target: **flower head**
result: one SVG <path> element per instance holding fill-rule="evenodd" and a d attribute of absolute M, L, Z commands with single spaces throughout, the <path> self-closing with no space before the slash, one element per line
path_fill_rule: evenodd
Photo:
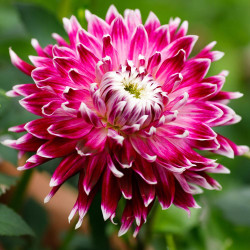
<path fill-rule="evenodd" d="M 77 200 L 69 217 L 70 221 L 77 211 L 80 217 L 76 227 L 80 226 L 98 189 L 102 192 L 101 209 L 105 220 L 110 219 L 113 223 L 118 202 L 121 198 L 126 201 L 121 220 L 120 235 L 124 234 L 135 221 L 136 224 L 135 236 L 145 221 L 156 198 L 164 210 L 173 204 L 188 211 L 192 207 L 198 207 L 192 195 L 201 192 L 199 186 L 209 189 L 219 189 L 220 185 L 210 177 L 208 173 L 229 173 L 228 169 L 212 160 L 200 155 L 195 149 L 208 151 L 230 157 L 242 154 L 249 149 L 245 146 L 238 146 L 228 139 L 213 131 L 212 127 L 234 124 L 241 119 L 227 104 L 229 100 L 240 97 L 240 93 L 225 92 L 221 90 L 228 72 L 224 71 L 217 75 L 206 77 L 211 62 L 221 58 L 223 53 L 211 50 L 216 43 L 211 43 L 193 58 L 189 56 L 198 37 L 186 34 L 188 25 L 185 20 L 182 24 L 179 18 L 171 19 L 167 25 L 161 25 L 157 17 L 151 12 L 143 26 L 139 10 L 126 10 L 123 18 L 114 6 L 110 6 L 105 21 L 87 11 L 86 16 L 88 27 L 87 31 L 83 29 L 74 16 L 63 19 L 65 29 L 69 36 L 69 44 L 59 34 L 52 34 L 58 44 L 42 48 L 36 40 L 32 38 L 32 44 L 39 56 L 29 56 L 33 66 L 23 61 L 10 49 L 11 60 L 14 65 L 33 79 L 35 83 L 16 85 L 8 92 L 9 96 L 24 96 L 20 103 L 25 109 L 41 118 L 9 129 L 14 132 L 27 132 L 17 140 L 6 140 L 5 144 L 23 152 L 35 152 L 19 170 L 29 169 L 55 158 L 62 158 L 52 177 L 50 184 L 52 190 L 45 199 L 46 203 L 69 177 L 79 173 L 79 192 Z"/>

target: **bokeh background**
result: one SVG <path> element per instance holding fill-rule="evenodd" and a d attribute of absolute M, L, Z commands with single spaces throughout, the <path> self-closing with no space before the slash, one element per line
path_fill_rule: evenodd
<path fill-rule="evenodd" d="M 57 162 L 46 164 L 37 170 L 19 174 L 15 169 L 22 159 L 17 162 L 17 152 L 0 145 L 0 249 L 158 249 L 198 249 L 215 249 L 246 250 L 250 249 L 250 163 L 249 156 L 237 157 L 233 160 L 222 157 L 216 157 L 219 162 L 227 166 L 231 171 L 231 175 L 217 175 L 216 178 L 223 187 L 222 191 L 206 191 L 201 195 L 195 197 L 202 209 L 192 211 L 190 219 L 184 211 L 172 207 L 166 211 L 162 211 L 159 206 L 154 208 L 147 223 L 143 228 L 137 239 L 133 239 L 130 232 L 122 238 L 117 237 L 117 227 L 108 222 L 104 223 L 100 211 L 100 201 L 98 197 L 94 202 L 87 217 L 81 229 L 77 231 L 72 230 L 74 222 L 68 226 L 67 217 L 73 205 L 76 194 L 74 187 L 77 180 L 73 178 L 55 197 L 55 201 L 44 205 L 42 201 L 48 191 L 49 175 L 55 169 Z M 14 84 L 27 83 L 32 81 L 11 65 L 8 50 L 10 46 L 22 58 L 28 61 L 28 55 L 36 54 L 30 44 L 31 38 L 37 38 L 43 47 L 53 42 L 51 32 L 57 32 L 65 37 L 62 22 L 62 17 L 69 17 L 73 14 L 77 16 L 83 27 L 87 27 L 84 18 L 84 10 L 87 9 L 103 18 L 109 6 L 113 3 L 121 13 L 127 8 L 133 9 L 139 8 L 144 22 L 150 11 L 154 11 L 162 23 L 167 23 L 170 17 L 179 17 L 183 20 L 189 20 L 189 34 L 197 34 L 199 38 L 194 50 L 194 54 L 211 41 L 217 41 L 216 50 L 225 51 L 225 55 L 220 61 L 213 63 L 209 75 L 215 74 L 226 68 L 230 72 L 223 90 L 232 91 L 239 91 L 244 93 L 244 98 L 232 101 L 230 105 L 243 118 L 240 123 L 229 127 L 217 128 L 221 133 L 239 144 L 250 145 L 250 0 L 128 0 L 124 1 L 116 0 L 31 0 L 21 1 L 1 0 L 0 7 L 0 139 L 16 137 L 8 131 L 8 127 L 23 123 L 31 119 L 33 116 L 20 107 L 17 99 L 12 99 L 5 96 L 5 92 L 11 89 Z"/>

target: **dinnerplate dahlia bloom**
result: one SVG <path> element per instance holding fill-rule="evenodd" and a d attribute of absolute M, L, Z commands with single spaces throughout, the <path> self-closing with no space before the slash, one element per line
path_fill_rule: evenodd
<path fill-rule="evenodd" d="M 105 21 L 86 10 L 87 30 L 83 29 L 74 16 L 63 19 L 65 29 L 69 37 L 69 43 L 57 34 L 52 34 L 57 43 L 42 48 L 36 39 L 32 39 L 32 44 L 38 55 L 29 57 L 33 65 L 24 62 L 10 49 L 11 60 L 14 65 L 32 78 L 35 83 L 16 85 L 7 94 L 11 96 L 24 96 L 19 103 L 27 110 L 41 118 L 10 128 L 14 132 L 27 132 L 17 140 L 7 140 L 3 143 L 22 152 L 35 152 L 19 170 L 30 169 L 55 158 L 62 158 L 51 179 L 50 185 L 52 189 L 45 199 L 46 203 L 67 179 L 79 173 L 78 197 L 69 216 L 70 221 L 78 211 L 79 220 L 75 228 L 79 228 L 97 191 L 102 190 L 101 208 L 104 219 L 114 221 L 117 205 L 120 199 L 126 200 L 121 220 L 119 235 L 124 234 L 134 222 L 136 226 L 134 236 L 145 222 L 154 202 L 159 202 L 164 210 L 173 204 L 188 211 L 192 207 L 199 207 L 192 196 L 202 191 L 200 187 L 208 189 L 219 189 L 220 185 L 208 173 L 229 173 L 227 168 L 199 154 L 196 149 L 232 157 L 243 154 L 249 149 L 245 146 L 238 146 L 228 139 L 213 131 L 212 127 L 234 124 L 241 119 L 233 110 L 226 105 L 230 99 L 238 98 L 242 95 L 237 92 L 225 92 L 221 90 L 228 72 L 224 71 L 217 75 L 206 77 L 211 62 L 218 60 L 223 56 L 223 52 L 211 51 L 216 42 L 209 43 L 197 56 L 189 57 L 198 36 L 187 35 L 188 24 L 185 20 L 182 24 L 179 18 L 171 19 L 167 25 L 161 25 L 157 17 L 151 12 L 143 25 L 139 10 L 125 10 L 124 16 L 120 15 L 114 6 L 110 6 Z"/>

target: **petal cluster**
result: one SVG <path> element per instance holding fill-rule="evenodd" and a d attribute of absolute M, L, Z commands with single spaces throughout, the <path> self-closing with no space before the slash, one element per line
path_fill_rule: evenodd
<path fill-rule="evenodd" d="M 105 220 L 109 219 L 114 222 L 118 202 L 124 198 L 125 204 L 122 216 L 119 235 L 124 234 L 134 222 L 136 226 L 134 236 L 145 222 L 155 200 L 165 209 L 173 204 L 188 211 L 192 207 L 198 207 L 192 195 L 202 192 L 200 187 L 208 189 L 220 189 L 220 184 L 210 177 L 208 173 L 229 173 L 228 169 L 218 163 L 199 154 L 196 149 L 208 151 L 230 157 L 243 154 L 249 149 L 245 146 L 238 146 L 228 139 L 213 131 L 213 127 L 234 124 L 241 119 L 227 104 L 229 100 L 241 97 L 240 93 L 225 92 L 221 90 L 225 82 L 226 70 L 215 76 L 206 77 L 211 63 L 223 56 L 222 52 L 212 50 L 216 42 L 208 44 L 197 56 L 189 57 L 198 36 L 187 35 L 188 23 L 177 18 L 171 19 L 167 25 L 161 25 L 157 17 L 151 12 L 143 25 L 139 10 L 126 10 L 123 17 L 118 13 L 115 7 L 111 5 L 104 20 L 86 11 L 86 17 L 88 24 L 87 30 L 83 29 L 74 16 L 63 19 L 65 29 L 69 37 L 69 43 L 57 34 L 52 34 L 57 43 L 42 48 L 36 39 L 32 39 L 32 44 L 38 56 L 30 56 L 31 65 L 23 61 L 10 49 L 11 62 L 18 68 L 33 79 L 34 83 L 16 85 L 7 94 L 11 96 L 24 96 L 19 103 L 27 110 L 41 118 L 10 128 L 12 132 L 27 132 L 17 140 L 7 140 L 3 143 L 22 152 L 35 152 L 19 170 L 30 169 L 55 158 L 63 158 L 50 180 L 51 191 L 45 199 L 47 203 L 66 180 L 75 174 L 79 174 L 78 197 L 69 217 L 70 221 L 77 212 L 79 215 L 78 228 L 86 214 L 97 191 L 102 191 L 101 209 Z"/>

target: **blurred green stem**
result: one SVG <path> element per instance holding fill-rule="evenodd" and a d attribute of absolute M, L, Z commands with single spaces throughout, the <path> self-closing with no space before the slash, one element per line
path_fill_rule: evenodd
<path fill-rule="evenodd" d="M 89 217 L 91 229 L 91 235 L 93 244 L 94 242 L 95 249 L 107 250 L 111 249 L 109 243 L 109 241 L 106 230 L 106 223 L 103 219 L 102 213 L 100 208 L 101 198 L 101 194 L 102 193 L 98 192 L 94 199 L 92 203 L 91 207 L 89 211 Z"/>
<path fill-rule="evenodd" d="M 69 249 L 69 245 L 75 234 L 76 230 L 75 231 L 75 226 L 76 222 L 74 222 L 68 231 L 67 231 L 62 243 L 60 248 L 57 250 L 65 250 Z"/>
<path fill-rule="evenodd" d="M 169 250 L 176 250 L 176 248 L 173 236 L 172 234 L 167 234 L 166 237 L 167 246 Z"/>
<path fill-rule="evenodd" d="M 32 175 L 32 174 L 34 171 L 33 169 L 29 169 L 29 170 L 24 171 L 17 185 L 10 201 L 10 202 L 9 206 L 13 208 L 13 209 L 17 211 L 21 208 L 22 204 L 23 196 L 24 198 L 25 192 L 26 190 Z"/>

